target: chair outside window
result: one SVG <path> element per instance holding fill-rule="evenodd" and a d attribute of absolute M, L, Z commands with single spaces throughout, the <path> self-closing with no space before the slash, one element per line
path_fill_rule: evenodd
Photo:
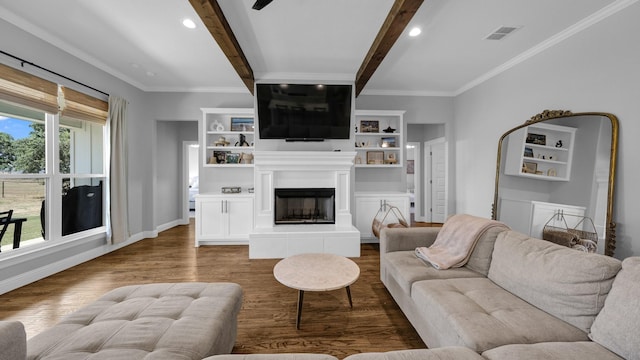
<path fill-rule="evenodd" d="M 4 211 L 0 212 L 0 242 L 1 242 L 4 236 L 11 219 L 13 212 L 13 210 L 7 210 L 9 211 Z"/>

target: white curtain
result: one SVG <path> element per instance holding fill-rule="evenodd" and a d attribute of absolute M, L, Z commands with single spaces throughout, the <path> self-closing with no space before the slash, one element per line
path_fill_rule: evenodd
<path fill-rule="evenodd" d="M 110 185 L 107 191 L 107 196 L 111 205 L 107 208 L 107 235 L 108 241 L 112 244 L 123 242 L 129 239 L 128 212 L 127 201 L 128 197 L 127 182 L 127 164 L 126 141 L 126 115 L 127 101 L 117 96 L 109 96 L 109 114 L 107 123 L 109 138 L 109 148 L 107 152 L 110 158 L 107 162 Z"/>

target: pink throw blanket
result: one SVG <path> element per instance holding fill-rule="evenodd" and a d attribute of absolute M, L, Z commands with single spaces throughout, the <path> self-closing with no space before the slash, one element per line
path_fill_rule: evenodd
<path fill-rule="evenodd" d="M 429 263 L 437 269 L 446 269 L 460 267 L 466 264 L 478 240 L 485 232 L 494 227 L 503 227 L 509 229 L 505 224 L 497 221 L 464 214 L 452 215 L 444 224 L 431 247 L 419 247 L 415 249 L 416 256 Z"/>

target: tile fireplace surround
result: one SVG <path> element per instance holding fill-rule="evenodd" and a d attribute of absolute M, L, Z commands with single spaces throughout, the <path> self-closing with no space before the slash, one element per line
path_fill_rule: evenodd
<path fill-rule="evenodd" d="M 282 258 L 302 253 L 330 253 L 350 257 L 360 257 L 360 233 L 352 224 L 351 204 L 352 168 L 356 152 L 307 151 L 255 151 L 254 156 L 255 214 L 255 227 L 249 237 L 249 258 Z M 274 225 L 274 188 L 335 188 L 335 224 L 310 224 Z"/>

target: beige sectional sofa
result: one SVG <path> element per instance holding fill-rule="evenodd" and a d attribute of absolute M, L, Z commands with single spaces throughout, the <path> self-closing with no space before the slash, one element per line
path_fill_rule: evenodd
<path fill-rule="evenodd" d="M 640 257 L 632 257 L 621 261 L 600 255 L 581 252 L 527 236 L 504 228 L 493 228 L 482 235 L 466 265 L 453 270 L 437 270 L 415 257 L 415 247 L 432 245 L 437 236 L 439 228 L 389 228 L 382 231 L 380 242 L 380 268 L 382 281 L 429 348 L 350 355 L 345 360 L 532 360 L 536 359 L 577 360 L 640 359 Z M 19 323 L 0 323 L 0 359 L 24 359 L 24 330 Z M 211 356 L 206 360 L 262 360 L 279 359 L 302 360 L 337 360 L 333 356 L 321 354 L 226 354 Z M 225 341 L 224 349 L 218 347 L 217 352 L 230 352 L 229 342 Z M 233 314 L 240 308 L 234 301 Z M 176 334 L 176 338 L 186 339 Z"/>
<path fill-rule="evenodd" d="M 438 228 L 383 229 L 380 247 L 381 279 L 428 347 L 445 349 L 449 346 L 466 347 L 488 359 L 620 359 L 640 359 L 640 342 L 635 335 L 640 333 L 640 257 L 632 257 L 621 262 L 615 258 L 581 252 L 509 230 L 498 230 L 483 234 L 467 265 L 454 271 L 434 269 L 415 256 L 414 249 L 418 246 L 430 246 L 437 237 Z M 377 359 L 421 359 L 425 357 L 395 357 L 388 353 Z M 469 354 L 466 359 L 483 358 Z"/>

